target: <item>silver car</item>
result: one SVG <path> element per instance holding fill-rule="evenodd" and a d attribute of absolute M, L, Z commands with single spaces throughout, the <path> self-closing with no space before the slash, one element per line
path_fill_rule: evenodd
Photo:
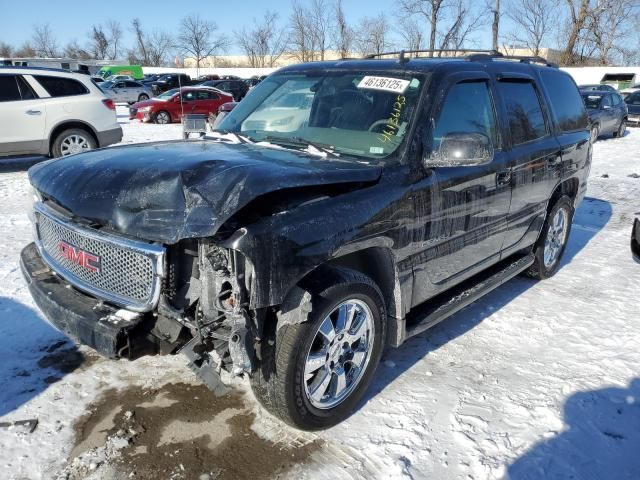
<path fill-rule="evenodd" d="M 130 80 L 122 80 L 114 82 L 107 81 L 99 84 L 99 86 L 109 98 L 113 99 L 115 103 L 126 103 L 130 104 L 141 101 L 147 100 L 153 96 L 151 88 L 139 82 Z"/>

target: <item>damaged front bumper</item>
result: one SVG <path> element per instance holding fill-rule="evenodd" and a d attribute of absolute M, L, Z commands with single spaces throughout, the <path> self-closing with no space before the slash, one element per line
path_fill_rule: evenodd
<path fill-rule="evenodd" d="M 149 322 L 146 316 L 132 312 L 119 310 L 105 305 L 97 299 L 78 290 L 54 272 L 43 260 L 35 244 L 31 242 L 21 253 L 20 265 L 32 296 L 48 322 L 54 327 L 80 343 L 90 347 L 108 358 L 137 358 L 144 355 L 157 353 L 160 345 L 149 337 Z"/>

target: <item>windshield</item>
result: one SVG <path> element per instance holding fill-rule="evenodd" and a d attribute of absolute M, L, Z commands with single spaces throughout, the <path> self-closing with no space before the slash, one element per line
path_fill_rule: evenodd
<path fill-rule="evenodd" d="M 107 89 L 112 88 L 112 87 L 114 84 L 114 82 L 110 81 L 105 81 L 100 83 L 99 87 L 103 89 Z"/>
<path fill-rule="evenodd" d="M 598 95 L 582 95 L 584 102 L 587 109 L 598 109 L 602 98 L 602 96 Z"/>
<path fill-rule="evenodd" d="M 216 130 L 240 133 L 251 141 L 264 141 L 285 146 L 313 146 L 328 149 L 337 154 L 379 159 L 389 156 L 398 149 L 409 129 L 424 81 L 424 76 L 398 72 L 354 72 L 318 70 L 307 72 L 284 73 L 272 75 L 256 86 L 252 91 L 220 124 Z"/>
<path fill-rule="evenodd" d="M 158 99 L 164 100 L 168 100 L 175 95 L 178 91 L 178 89 L 171 89 L 161 94 L 156 97 Z"/>
<path fill-rule="evenodd" d="M 168 74 L 167 74 L 165 75 L 164 75 L 159 78 L 158 77 L 158 81 L 170 81 L 172 79 L 172 75 Z"/>

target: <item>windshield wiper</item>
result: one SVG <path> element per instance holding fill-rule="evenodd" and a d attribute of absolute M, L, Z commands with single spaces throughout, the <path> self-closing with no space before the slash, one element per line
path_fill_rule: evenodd
<path fill-rule="evenodd" d="M 267 136 L 261 140 L 272 143 L 286 145 L 284 146 L 306 147 L 310 146 L 323 153 L 325 153 L 334 157 L 339 158 L 340 154 L 336 153 L 333 146 L 326 144 L 311 141 L 301 137 L 289 137 Z"/>
<path fill-rule="evenodd" d="M 228 130 L 213 130 L 212 133 L 217 133 L 223 135 L 231 135 L 237 139 L 240 143 L 246 143 L 244 144 L 253 143 L 250 139 L 244 136 L 240 135 L 235 132 Z"/>

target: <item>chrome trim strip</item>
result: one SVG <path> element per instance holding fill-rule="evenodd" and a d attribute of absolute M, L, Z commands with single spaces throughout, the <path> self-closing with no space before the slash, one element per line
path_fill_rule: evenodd
<path fill-rule="evenodd" d="M 36 231 L 36 245 L 44 261 L 57 273 L 74 286 L 98 298 L 136 312 L 148 312 L 157 306 L 161 292 L 162 279 L 165 275 L 165 248 L 160 245 L 134 240 L 104 232 L 100 232 L 86 227 L 82 227 L 69 222 L 58 213 L 41 202 L 37 202 L 33 204 L 35 211 L 62 226 L 78 234 L 100 242 L 110 243 L 117 246 L 149 257 L 152 261 L 153 279 L 151 297 L 147 303 L 132 303 L 131 299 L 98 289 L 76 277 L 65 268 L 57 263 L 46 251 L 39 237 L 37 228 L 38 216 L 34 214 L 34 224 Z"/>

